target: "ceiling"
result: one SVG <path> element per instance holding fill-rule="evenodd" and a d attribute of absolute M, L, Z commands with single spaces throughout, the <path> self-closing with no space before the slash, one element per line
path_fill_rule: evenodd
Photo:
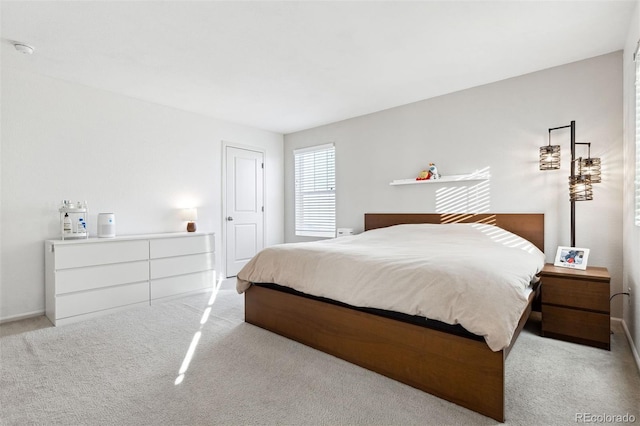
<path fill-rule="evenodd" d="M 285 134 L 604 54 L 623 48 L 636 0 L 566 1 L 316 1 L 228 1 L 1 1 L 2 61 L 3 65 L 225 120 Z M 35 46 L 34 55 L 23 55 L 12 48 L 14 40 Z"/>

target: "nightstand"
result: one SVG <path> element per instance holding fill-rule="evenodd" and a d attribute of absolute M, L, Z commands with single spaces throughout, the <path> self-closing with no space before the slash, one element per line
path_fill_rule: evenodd
<path fill-rule="evenodd" d="M 542 308 L 542 336 L 564 340 L 610 350 L 610 276 L 607 269 L 602 267 L 589 267 L 585 270 L 581 270 L 557 267 L 552 264 L 546 264 L 540 274 L 541 278 Z"/>

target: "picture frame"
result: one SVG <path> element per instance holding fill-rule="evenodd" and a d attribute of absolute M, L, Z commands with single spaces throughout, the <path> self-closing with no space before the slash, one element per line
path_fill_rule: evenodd
<path fill-rule="evenodd" d="M 555 258 L 554 265 L 556 266 L 582 270 L 586 270 L 588 262 L 589 252 L 589 248 L 582 248 L 559 246 Z"/>

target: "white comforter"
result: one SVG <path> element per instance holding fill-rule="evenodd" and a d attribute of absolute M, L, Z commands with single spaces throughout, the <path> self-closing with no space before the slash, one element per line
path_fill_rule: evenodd
<path fill-rule="evenodd" d="M 248 289 L 251 283 L 273 283 L 292 288 L 307 294 L 324 297 L 359 307 L 370 307 L 421 316 L 451 324 L 461 324 L 466 330 L 484 337 L 491 350 L 498 351 L 509 345 L 522 313 L 526 307 L 531 282 L 544 265 L 545 255 L 528 241 L 495 226 L 478 224 L 420 224 L 416 225 L 401 225 L 369 231 L 359 235 L 315 242 L 284 244 L 270 247 L 260 252 L 238 273 L 237 290 L 240 294 Z"/>

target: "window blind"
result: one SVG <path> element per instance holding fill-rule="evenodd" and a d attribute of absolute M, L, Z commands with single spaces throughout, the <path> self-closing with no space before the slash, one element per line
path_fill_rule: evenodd
<path fill-rule="evenodd" d="M 326 144 L 302 149 L 294 150 L 295 174 L 295 234 L 299 236 L 326 237 L 335 237 L 336 224 L 335 215 L 335 150 L 333 144 Z"/>
<path fill-rule="evenodd" d="M 638 41 L 638 45 L 636 48 L 636 52 L 633 56 L 633 58 L 636 63 L 636 171 L 635 182 L 636 190 L 635 192 L 636 200 L 635 206 L 636 226 L 640 226 L 640 41 Z"/>

